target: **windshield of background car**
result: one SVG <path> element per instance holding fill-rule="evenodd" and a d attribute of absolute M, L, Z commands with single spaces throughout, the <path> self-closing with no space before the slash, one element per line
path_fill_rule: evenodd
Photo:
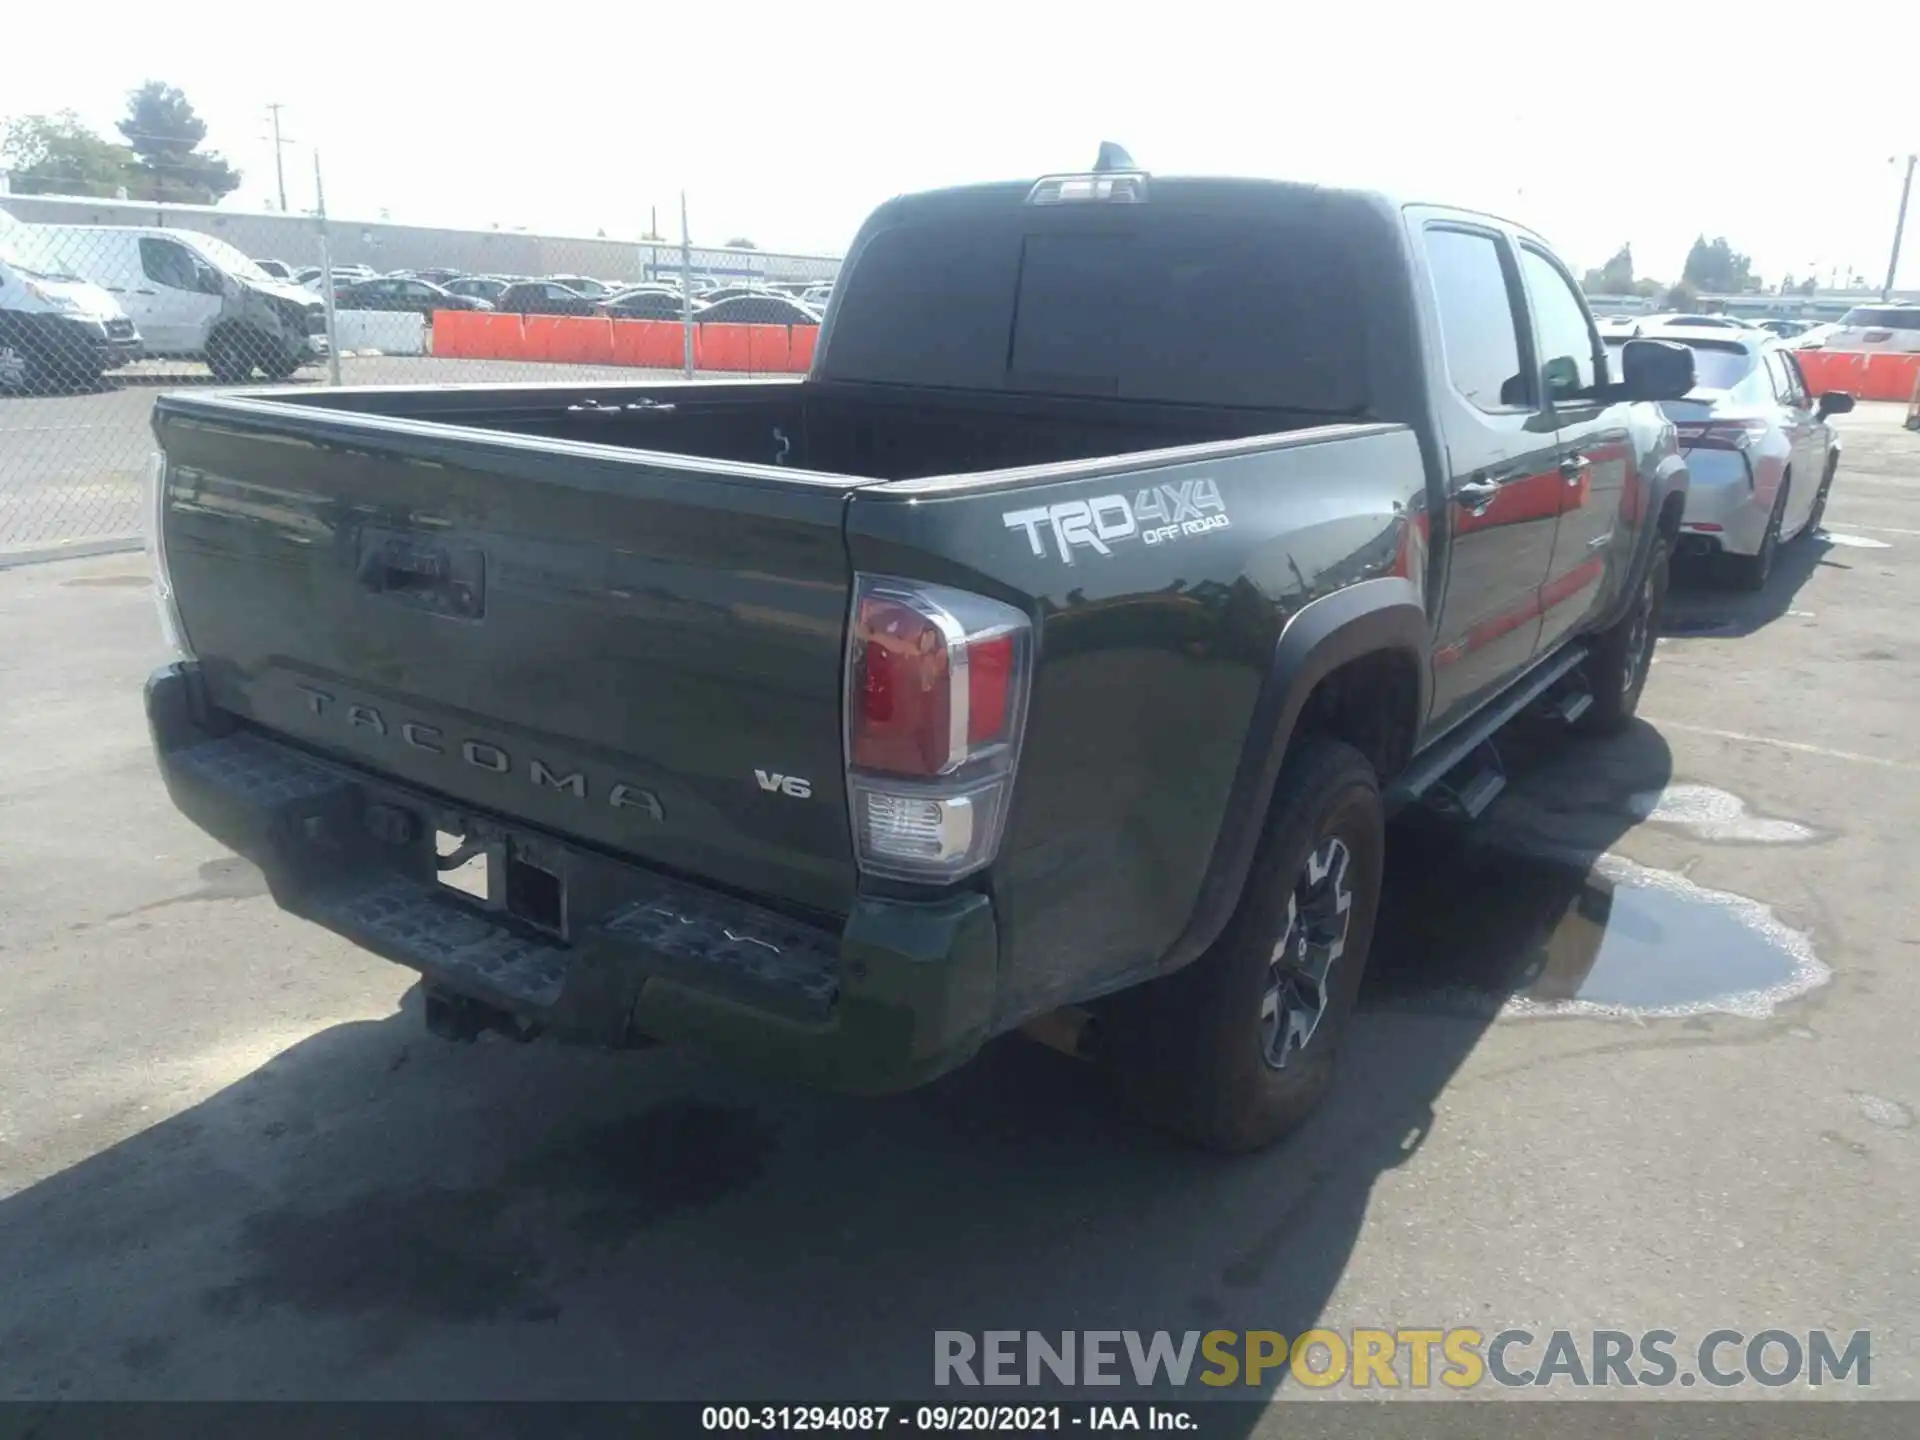
<path fill-rule="evenodd" d="M 870 237 L 843 282 L 824 374 L 834 379 L 1352 414 L 1364 411 L 1368 399 L 1361 298 L 1349 243 L 1317 196 L 1305 194 L 1264 201 L 1257 215 L 1221 215 L 1140 205 L 978 208 L 912 218 Z"/>
<path fill-rule="evenodd" d="M 1696 385 L 1691 393 L 1730 391 L 1754 371 L 1759 363 L 1757 354 L 1737 346 L 1706 343 L 1689 338 L 1684 341 L 1694 353 Z"/>
<path fill-rule="evenodd" d="M 263 270 L 249 257 L 229 244 L 210 236 L 193 234 L 188 242 L 190 247 L 223 272 L 248 280 L 273 283 L 275 279 Z"/>

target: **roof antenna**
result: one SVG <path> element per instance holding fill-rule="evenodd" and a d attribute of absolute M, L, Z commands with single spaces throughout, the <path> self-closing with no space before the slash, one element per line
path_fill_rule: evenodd
<path fill-rule="evenodd" d="M 1093 173 L 1137 170 L 1137 166 L 1127 151 L 1115 142 L 1103 141 L 1100 145 L 1098 155 L 1093 168 Z"/>

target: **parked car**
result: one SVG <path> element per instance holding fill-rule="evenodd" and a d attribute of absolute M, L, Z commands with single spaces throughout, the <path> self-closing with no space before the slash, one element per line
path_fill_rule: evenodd
<path fill-rule="evenodd" d="M 1791 348 L 1800 349 L 1823 349 L 1831 337 L 1839 332 L 1840 326 L 1832 321 L 1812 325 L 1789 341 Z"/>
<path fill-rule="evenodd" d="M 363 280 L 376 278 L 376 272 L 364 265 L 335 266 L 331 269 L 336 290 L 343 285 L 357 283 Z M 293 280 L 296 284 L 317 290 L 321 287 L 326 272 L 319 266 L 307 266 L 294 273 Z"/>
<path fill-rule="evenodd" d="M 681 320 L 688 306 L 680 294 L 662 287 L 636 288 L 611 297 L 598 307 L 608 314 L 623 318 Z M 696 318 L 706 307 L 697 299 L 691 306 Z"/>
<path fill-rule="evenodd" d="M 1764 319 L 1755 322 L 1754 327 L 1781 339 L 1787 339 L 1799 336 L 1811 328 L 1811 322 L 1791 319 Z"/>
<path fill-rule="evenodd" d="M 138 357 L 140 340 L 135 326 L 112 297 L 98 286 L 69 274 L 58 262 L 39 259 L 32 250 L 32 233 L 40 228 L 21 225 L 0 233 L 0 390 L 38 395 L 69 387 L 97 384 L 103 374 Z"/>
<path fill-rule="evenodd" d="M 278 381 L 328 354 L 323 303 L 309 290 L 271 278 L 233 245 L 199 232 L 154 227 L 40 226 L 42 248 L 65 269 L 99 283 L 121 305 L 138 330 L 144 354 L 204 360 L 215 378 L 227 384 L 246 380 L 257 370 Z"/>
<path fill-rule="evenodd" d="M 505 288 L 493 303 L 497 310 L 522 314 L 589 315 L 596 313 L 596 301 L 552 280 L 521 281 Z"/>
<path fill-rule="evenodd" d="M 157 397 L 156 587 L 180 652 L 145 692 L 161 775 L 185 814 L 263 867 L 277 904 L 424 974 L 423 1014 L 436 1034 L 694 1042 L 797 1078 L 869 1092 L 919 1085 L 1030 1020 L 1098 1029 L 1098 1063 L 1137 1111 L 1205 1145 L 1246 1150 L 1298 1126 L 1329 1082 L 1368 959 L 1390 810 L 1425 799 L 1464 820 L 1500 790 L 1485 740 L 1529 707 L 1601 734 L 1628 724 L 1652 659 L 1687 473 L 1658 405 L 1694 387 L 1692 349 L 1629 340 L 1617 386 L 1573 276 L 1536 235 L 1489 216 L 1326 187 L 1101 173 L 894 198 L 860 232 L 811 376 L 776 386 L 693 381 L 321 391 L 297 403 L 176 391 Z"/>
<path fill-rule="evenodd" d="M 559 285 L 576 294 L 592 299 L 601 299 L 613 294 L 616 288 L 603 281 L 590 277 L 578 275 L 554 275 L 541 278 Z"/>
<path fill-rule="evenodd" d="M 815 285 L 807 288 L 800 296 L 801 302 L 810 308 L 823 313 L 831 297 L 832 285 Z"/>
<path fill-rule="evenodd" d="M 736 296 L 711 302 L 699 314 L 701 323 L 730 323 L 817 326 L 821 319 L 819 313 L 789 297 L 771 292 L 763 292 Z"/>
<path fill-rule="evenodd" d="M 447 281 L 444 287 L 449 293 L 487 301 L 491 304 L 498 301 L 499 297 L 513 282 L 505 278 L 485 276 L 464 276 Z"/>
<path fill-rule="evenodd" d="M 1823 349 L 1848 351 L 1920 353 L 1920 305 L 1896 305 L 1856 306 L 1841 317 L 1835 330 L 1822 341 Z"/>
<path fill-rule="evenodd" d="M 1681 313 L 1659 313 L 1636 318 L 1646 333 L 1663 328 L 1738 331 L 1753 329 L 1751 322 L 1737 316 Z"/>
<path fill-rule="evenodd" d="M 253 262 L 261 271 L 277 280 L 292 281 L 292 272 L 285 262 L 274 259 L 257 259 Z"/>
<path fill-rule="evenodd" d="M 1679 553 L 1719 557 L 1742 587 L 1758 590 L 1767 583 L 1780 545 L 1819 528 L 1841 456 L 1841 441 L 1829 418 L 1852 410 L 1854 397 L 1837 391 L 1813 398 L 1791 349 L 1761 331 L 1707 335 L 1694 327 L 1644 328 L 1642 337 L 1685 344 L 1695 355 L 1696 384 L 1686 396 L 1662 405 L 1675 426 L 1690 478 Z"/>
<path fill-rule="evenodd" d="M 489 310 L 494 308 L 490 302 L 482 298 L 452 293 L 425 280 L 382 277 L 336 288 L 336 308 L 347 310 L 409 312 L 430 318 L 436 310 Z"/>

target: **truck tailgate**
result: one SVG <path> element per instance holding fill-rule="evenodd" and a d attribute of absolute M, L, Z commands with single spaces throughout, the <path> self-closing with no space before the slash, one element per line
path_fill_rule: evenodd
<path fill-rule="evenodd" d="M 174 395 L 159 401 L 154 422 L 167 463 L 160 522 L 187 641 L 203 664 L 211 702 L 246 722 L 455 801 L 717 884 L 825 914 L 844 914 L 855 888 L 841 757 L 841 673 L 850 577 L 842 530 L 844 499 L 858 481 L 235 398 Z"/>

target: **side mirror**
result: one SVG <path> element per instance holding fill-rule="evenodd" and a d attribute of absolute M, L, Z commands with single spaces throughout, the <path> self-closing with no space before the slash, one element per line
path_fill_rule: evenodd
<path fill-rule="evenodd" d="M 1621 347 L 1622 389 L 1626 399 L 1638 401 L 1656 401 L 1682 398 L 1695 387 L 1696 381 L 1693 351 L 1685 345 L 1655 340 L 1631 339 Z"/>
<path fill-rule="evenodd" d="M 1833 415 L 1850 413 L 1855 407 L 1855 396 L 1846 392 L 1827 392 L 1820 396 L 1817 407 L 1818 415 L 1823 420 Z"/>

